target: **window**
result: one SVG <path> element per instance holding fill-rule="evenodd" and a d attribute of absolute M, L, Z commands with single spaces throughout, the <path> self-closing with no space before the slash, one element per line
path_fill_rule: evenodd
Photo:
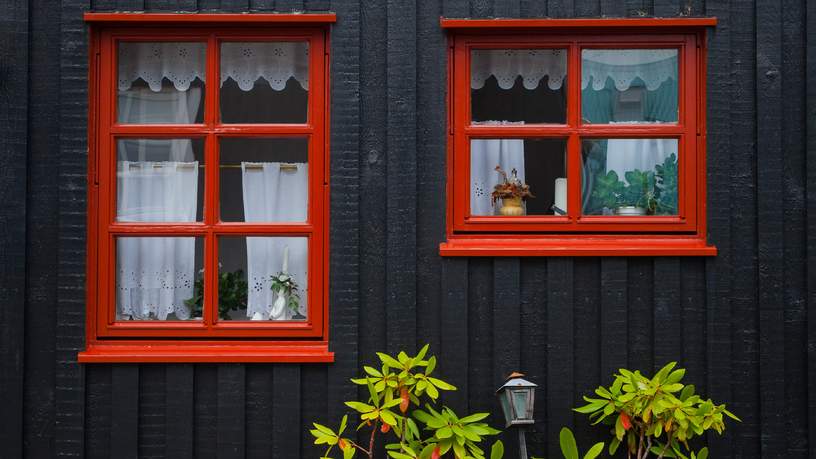
<path fill-rule="evenodd" d="M 327 229 L 327 30 L 318 23 L 333 21 L 333 15 L 165 15 L 89 14 L 85 18 L 92 22 L 91 111 L 89 175 L 88 346 L 79 361 L 331 361 L 327 343 L 328 254 Z"/>
<path fill-rule="evenodd" d="M 713 255 L 717 250 L 705 243 L 705 38 L 703 26 L 715 23 L 708 19 L 651 20 L 625 19 L 621 20 L 443 20 L 443 27 L 451 28 L 448 181 L 448 240 L 440 246 L 441 255 Z"/>

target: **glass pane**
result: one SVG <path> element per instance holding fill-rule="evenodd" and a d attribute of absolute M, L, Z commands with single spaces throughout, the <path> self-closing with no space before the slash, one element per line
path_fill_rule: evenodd
<path fill-rule="evenodd" d="M 307 114 L 309 79 L 309 49 L 308 42 L 226 42 L 221 44 L 221 83 L 220 102 L 221 118 L 224 123 L 306 123 Z"/>
<path fill-rule="evenodd" d="M 584 141 L 582 145 L 583 164 L 582 181 L 583 186 L 582 195 L 583 215 L 678 215 L 678 139 L 593 139 Z"/>
<path fill-rule="evenodd" d="M 220 143 L 220 212 L 222 221 L 257 222 L 305 222 L 308 215 L 308 140 L 304 138 L 221 138 Z"/>
<path fill-rule="evenodd" d="M 205 89 L 205 60 L 206 45 L 201 43 L 156 42 L 120 42 L 118 48 L 118 121 L 122 123 L 203 123 Z"/>
<path fill-rule="evenodd" d="M 117 144 L 117 199 L 116 220 L 120 222 L 188 222 L 201 221 L 203 210 L 204 175 L 204 139 L 118 139 Z"/>
<path fill-rule="evenodd" d="M 305 320 L 308 309 L 307 305 L 308 291 L 307 279 L 308 259 L 308 237 L 221 237 L 219 241 L 219 320 L 269 320 L 282 321 Z"/>
<path fill-rule="evenodd" d="M 200 320 L 202 316 L 203 272 L 203 237 L 118 237 L 116 248 L 117 275 L 116 280 L 117 320 Z"/>
<path fill-rule="evenodd" d="M 512 216 L 527 215 L 552 215 L 565 214 L 567 210 L 566 147 L 566 139 L 471 139 L 470 166 L 471 188 L 470 197 L 470 213 L 475 216 L 498 215 Z"/>
<path fill-rule="evenodd" d="M 563 49 L 483 49 L 471 51 L 471 99 L 472 119 L 474 124 L 533 123 L 566 123 L 566 89 L 567 51 Z"/>
<path fill-rule="evenodd" d="M 668 49 L 589 50 L 585 48 L 582 52 L 582 115 L 584 122 L 600 124 L 620 122 L 633 123 L 675 123 L 678 119 L 678 49 Z"/>

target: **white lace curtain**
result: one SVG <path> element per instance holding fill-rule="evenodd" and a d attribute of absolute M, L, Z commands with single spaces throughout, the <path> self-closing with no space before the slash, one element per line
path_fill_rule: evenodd
<path fill-rule="evenodd" d="M 254 320 L 290 320 L 295 313 L 285 306 L 281 312 L 273 312 L 273 305 L 278 296 L 271 290 L 271 276 L 283 271 L 284 258 L 287 254 L 287 270 L 297 283 L 300 300 L 298 314 L 305 316 L 307 309 L 307 282 L 308 246 L 306 237 L 247 237 L 247 277 L 249 289 L 248 296 L 247 317 Z M 242 163 L 243 198 L 245 222 L 303 222 L 307 220 L 308 200 L 308 164 L 296 163 L 296 170 L 286 167 L 282 168 L 279 162 Z"/>
<path fill-rule="evenodd" d="M 525 176 L 524 139 L 473 139 L 471 143 L 471 192 L 470 201 L 471 215 L 495 215 L 499 205 L 494 207 L 491 200 L 491 194 L 495 186 L 501 179 L 501 175 L 494 169 L 498 165 L 509 175 L 513 169 L 516 169 L 518 178 L 524 183 Z"/>
<path fill-rule="evenodd" d="M 119 319 L 154 319 L 165 320 L 173 312 L 178 319 L 189 319 L 189 310 L 184 301 L 192 297 L 195 265 L 195 237 L 122 237 L 117 239 L 117 299 Z M 164 161 L 118 161 L 117 221 L 126 222 L 193 222 L 196 218 L 198 175 L 198 162 Z M 129 143 L 121 143 L 119 148 L 128 148 Z M 166 149 L 172 149 L 168 142 Z"/>
<path fill-rule="evenodd" d="M 526 89 L 535 89 L 544 77 L 548 77 L 548 87 L 552 90 L 560 89 L 566 77 L 567 67 L 567 58 L 565 50 L 555 49 L 482 49 L 472 51 L 471 66 L 471 89 L 481 89 L 489 77 L 495 76 L 501 89 L 510 89 L 520 76 Z M 582 89 L 586 89 L 592 81 L 593 90 L 603 89 L 609 77 L 613 80 L 617 89 L 621 91 L 628 89 L 633 81 L 640 78 L 649 90 L 656 90 L 666 79 L 677 78 L 677 50 L 664 49 L 640 50 L 584 50 L 582 54 Z"/>
<path fill-rule="evenodd" d="M 191 42 L 123 42 L 119 44 L 118 71 L 118 90 L 127 92 L 136 80 L 142 78 L 153 92 L 161 92 L 163 79 L 168 79 L 178 91 L 187 91 L 194 80 L 206 81 L 206 44 Z M 289 78 L 294 78 L 304 89 L 308 89 L 308 59 L 309 51 L 307 42 L 258 42 L 250 43 L 228 42 L 221 46 L 221 70 L 220 81 L 222 85 L 229 79 L 235 80 L 241 90 L 248 91 L 253 88 L 257 80 L 263 78 L 274 90 L 283 90 Z"/>

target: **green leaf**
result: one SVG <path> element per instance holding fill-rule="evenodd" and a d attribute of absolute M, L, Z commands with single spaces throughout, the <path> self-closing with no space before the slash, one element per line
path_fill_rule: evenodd
<path fill-rule="evenodd" d="M 585 454 L 583 459 L 593 459 L 597 457 L 603 450 L 604 446 L 604 442 L 600 442 L 598 443 L 597 443 Z"/>
<path fill-rule="evenodd" d="M 457 388 L 456 387 L 446 382 L 436 378 L 430 377 L 426 378 L 434 385 L 438 388 L 444 390 L 454 390 Z"/>
<path fill-rule="evenodd" d="M 669 375 L 666 379 L 665 383 L 668 384 L 678 383 L 684 377 L 686 369 L 677 369 L 669 374 Z"/>
<path fill-rule="evenodd" d="M 686 385 L 681 392 L 679 398 L 681 401 L 685 401 L 694 394 L 695 390 L 695 386 L 693 385 Z"/>
<path fill-rule="evenodd" d="M 617 438 L 613 438 L 609 446 L 608 451 L 608 452 L 610 456 L 614 456 L 620 444 L 620 442 Z"/>
<path fill-rule="evenodd" d="M 413 459 L 415 458 L 406 454 L 394 451 L 388 451 L 388 455 L 396 459 Z"/>
<path fill-rule="evenodd" d="M 488 417 L 490 413 L 476 413 L 471 415 L 470 415 L 460 419 L 460 423 L 466 424 L 476 422 L 484 419 Z"/>
<path fill-rule="evenodd" d="M 341 423 L 338 432 L 338 436 L 342 434 L 346 428 L 347 424 L 347 420 L 348 416 L 346 415 L 345 414 L 341 420 Z"/>
<path fill-rule="evenodd" d="M 707 459 L 709 451 L 708 451 L 707 447 L 703 447 L 698 453 L 697 452 L 696 459 Z"/>
<path fill-rule="evenodd" d="M 345 405 L 361 413 L 367 413 L 373 411 L 375 407 L 364 403 L 353 401 L 346 401 Z"/>
<path fill-rule="evenodd" d="M 348 446 L 347 448 L 343 449 L 343 455 L 344 459 L 349 459 L 353 458 L 356 452 L 356 448 L 352 446 Z"/>
<path fill-rule="evenodd" d="M 490 459 L 502 459 L 504 455 L 504 448 L 503 444 L 501 440 L 498 440 L 491 446 Z"/>
<path fill-rule="evenodd" d="M 559 437 L 560 441 L 560 447 L 563 455 L 565 459 L 578 459 L 578 452 L 576 442 L 573 434 L 570 429 L 565 427 L 561 429 Z"/>
<path fill-rule="evenodd" d="M 429 349 L 429 344 L 425 344 L 416 356 L 415 358 L 418 360 L 423 360 Z"/>
<path fill-rule="evenodd" d="M 450 438 L 452 435 L 452 429 L 448 426 L 446 425 L 436 430 L 435 435 L 437 438 L 441 439 Z"/>
<path fill-rule="evenodd" d="M 377 352 L 377 354 L 383 364 L 389 367 L 398 369 L 402 367 L 399 361 L 388 355 L 384 353 Z"/>
<path fill-rule="evenodd" d="M 436 366 L 437 361 L 435 356 L 431 356 L 428 360 L 428 363 L 426 368 L 424 372 L 425 375 L 429 375 L 432 373 Z"/>

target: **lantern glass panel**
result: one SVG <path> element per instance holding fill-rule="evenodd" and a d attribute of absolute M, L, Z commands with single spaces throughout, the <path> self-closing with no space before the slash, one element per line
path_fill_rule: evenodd
<path fill-rule="evenodd" d="M 513 399 L 513 404 L 515 411 L 515 419 L 518 420 L 527 419 L 527 415 L 528 399 L 529 389 L 516 389 L 512 391 L 514 400 Z"/>
<path fill-rule="evenodd" d="M 514 415 L 510 403 L 511 392 L 506 390 L 501 392 L 500 397 L 499 396 L 502 409 L 505 419 L 507 428 L 511 425 L 514 419 Z"/>

